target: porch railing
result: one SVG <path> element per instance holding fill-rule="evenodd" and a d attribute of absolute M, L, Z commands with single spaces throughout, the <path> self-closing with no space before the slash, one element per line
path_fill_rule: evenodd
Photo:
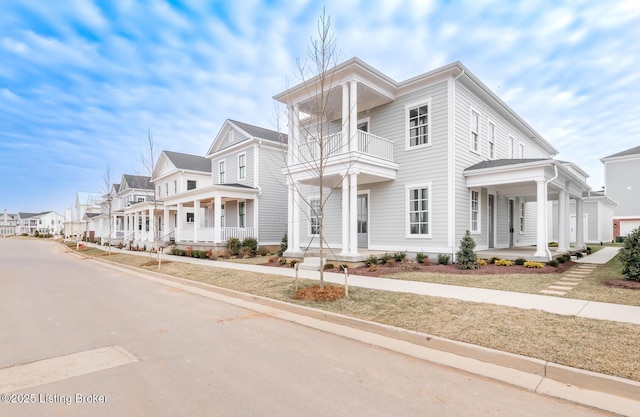
<path fill-rule="evenodd" d="M 393 142 L 389 140 L 364 131 L 358 130 L 357 135 L 357 152 L 383 159 L 393 162 Z M 327 158 L 334 155 L 345 154 L 349 152 L 348 144 L 343 141 L 342 133 L 338 132 L 325 138 L 323 157 Z M 320 145 L 315 139 L 311 139 L 299 144 L 299 158 L 300 162 L 313 161 L 320 158 Z"/>
<path fill-rule="evenodd" d="M 215 227 L 202 227 L 197 229 L 197 239 L 193 239 L 196 237 L 193 228 L 180 228 L 176 236 L 176 241 L 179 242 L 186 242 L 184 241 L 193 242 L 195 241 L 200 242 L 215 242 Z M 240 240 L 244 240 L 248 237 L 255 237 L 255 228 L 251 227 L 242 228 L 236 227 L 222 227 L 220 231 L 222 236 L 220 238 L 222 242 L 226 241 L 230 238 L 236 238 Z"/>

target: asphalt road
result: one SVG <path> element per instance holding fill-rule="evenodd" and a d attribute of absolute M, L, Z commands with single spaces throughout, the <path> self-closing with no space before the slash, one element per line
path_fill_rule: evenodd
<path fill-rule="evenodd" d="M 462 416 L 466 417 L 483 416 L 604 416 L 608 414 L 525 391 L 351 340 L 274 318 L 136 277 L 66 253 L 61 246 L 45 241 L 0 239 L 0 388 L 0 416 L 190 416 Z"/>

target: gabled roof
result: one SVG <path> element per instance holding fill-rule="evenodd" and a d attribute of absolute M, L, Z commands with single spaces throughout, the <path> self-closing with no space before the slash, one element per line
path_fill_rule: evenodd
<path fill-rule="evenodd" d="M 211 167 L 211 161 L 205 157 L 194 155 L 181 153 L 170 151 L 162 151 L 177 169 L 197 171 L 210 173 L 212 168 Z"/>
<path fill-rule="evenodd" d="M 263 139 L 273 141 L 279 143 L 287 143 L 287 135 L 279 132 L 263 128 L 234 120 L 228 119 L 229 122 L 234 125 L 241 130 L 247 133 L 250 137 Z"/>
<path fill-rule="evenodd" d="M 90 218 L 96 217 L 101 215 L 103 213 L 88 213 L 90 212 L 84 214 L 85 217 Z"/>
<path fill-rule="evenodd" d="M 609 158 L 613 158 L 625 156 L 638 155 L 640 156 L 640 146 L 636 146 L 636 147 L 628 149 L 624 151 L 616 153 L 617 154 L 610 155 L 606 157 L 601 159 L 601 161 Z"/>
<path fill-rule="evenodd" d="M 24 219 L 34 217 L 40 215 L 40 213 L 33 213 L 23 212 L 19 212 L 18 215 L 21 219 Z"/>
<path fill-rule="evenodd" d="M 152 190 L 154 189 L 151 177 L 147 176 L 140 176 L 134 175 L 124 174 L 121 183 L 121 189 L 122 191 L 127 188 Z M 127 185 L 123 188 L 122 185 Z"/>
<path fill-rule="evenodd" d="M 77 195 L 77 202 L 80 204 L 93 205 L 102 198 L 100 194 L 101 193 L 93 192 L 78 192 Z"/>
<path fill-rule="evenodd" d="M 119 192 L 120 186 L 120 184 L 113 184 L 113 186 L 115 193 Z"/>
<path fill-rule="evenodd" d="M 501 167 L 506 166 L 524 164 L 535 162 L 544 161 L 552 161 L 552 159 L 546 158 L 541 159 L 500 159 L 483 161 L 477 164 L 471 166 L 463 170 L 468 171 L 480 169 Z"/>

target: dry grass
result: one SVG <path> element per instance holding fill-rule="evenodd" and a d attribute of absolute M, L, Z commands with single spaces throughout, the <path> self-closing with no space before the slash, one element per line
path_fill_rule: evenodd
<path fill-rule="evenodd" d="M 535 310 L 528 310 L 425 296 L 357 288 L 350 288 L 349 297 L 326 303 L 293 300 L 295 291 L 293 279 L 277 275 L 245 272 L 179 262 L 172 262 L 161 267 L 160 272 L 167 274 L 222 287 L 325 310 L 456 340 L 550 361 L 569 366 L 640 381 L 640 363 L 637 359 L 637 348 L 640 344 L 640 326 L 635 325 L 557 315 Z M 113 254 L 108 260 L 138 267 L 149 260 L 145 257 L 123 254 Z M 308 287 L 318 283 L 308 280 L 300 280 L 301 287 Z M 152 271 L 158 271 L 157 265 L 142 268 Z M 541 279 L 550 277 L 537 275 L 528 279 Z M 456 278 L 478 279 L 477 275 Z M 93 249 L 87 249 L 84 254 L 93 254 Z"/>
<path fill-rule="evenodd" d="M 602 284 L 603 281 L 622 278 L 620 273 L 622 268 L 620 261 L 616 257 L 604 265 L 599 266 L 592 272 L 578 285 L 571 291 L 567 295 L 573 298 L 585 300 L 640 306 L 640 290 L 634 290 L 609 287 Z"/>

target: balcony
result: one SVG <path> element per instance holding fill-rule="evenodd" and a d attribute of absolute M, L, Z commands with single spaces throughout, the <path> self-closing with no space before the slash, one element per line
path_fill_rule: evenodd
<path fill-rule="evenodd" d="M 357 148 L 351 151 L 392 162 L 393 160 L 393 142 L 389 140 L 364 131 L 357 130 Z M 343 141 L 342 131 L 325 138 L 323 158 L 329 158 L 336 155 L 347 154 L 350 152 L 347 141 Z M 304 163 L 320 159 L 320 144 L 316 141 L 312 139 L 302 143 L 299 146 L 299 160 Z"/>

